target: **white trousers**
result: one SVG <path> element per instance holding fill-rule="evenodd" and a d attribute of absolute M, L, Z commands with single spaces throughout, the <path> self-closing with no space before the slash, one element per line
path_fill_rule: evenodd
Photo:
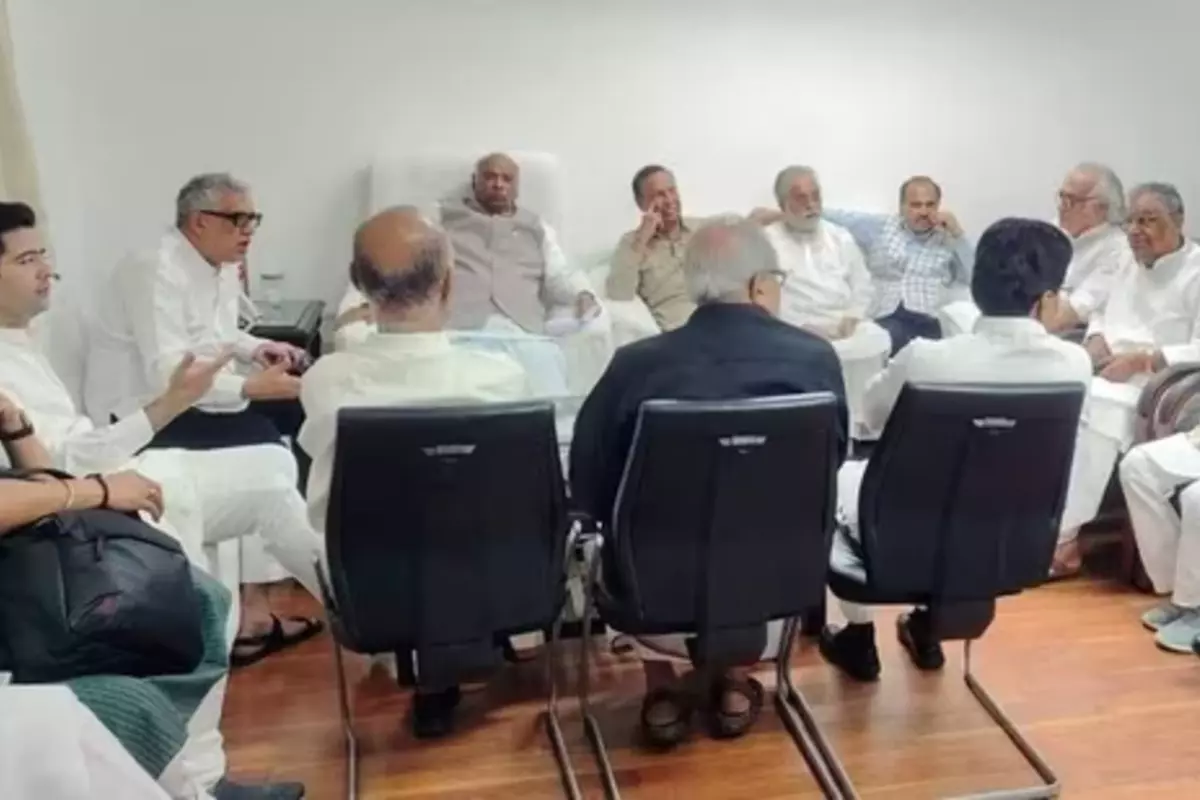
<path fill-rule="evenodd" d="M 666 661 L 674 663 L 691 664 L 686 642 L 690 635 L 678 634 L 666 634 L 653 636 L 633 637 L 634 651 L 642 661 Z M 783 620 L 775 620 L 768 623 L 767 630 L 767 640 L 760 661 L 774 660 L 779 654 Z M 610 640 L 623 635 L 619 632 L 611 629 L 609 635 Z"/>
<path fill-rule="evenodd" d="M 150 450 L 140 456 L 134 467 L 163 485 L 167 518 L 179 532 L 180 540 L 193 563 L 208 571 L 205 546 L 237 538 L 257 536 L 270 554 L 315 597 L 321 597 L 314 565 L 324 554 L 323 539 L 308 523 L 306 503 L 297 490 L 298 472 L 293 454 L 280 445 L 265 444 L 200 451 Z"/>
<path fill-rule="evenodd" d="M 831 341 L 841 363 L 849 413 L 849 433 L 852 437 L 869 440 L 878 438 L 879 432 L 867 430 L 862 424 L 864 403 L 867 384 L 886 367 L 891 348 L 890 335 L 881 327 L 870 319 L 859 322 L 854 334 L 847 338 Z"/>
<path fill-rule="evenodd" d="M 119 798 L 123 800 L 166 800 L 171 796 L 150 777 L 86 706 L 65 686 L 60 685 L 0 686 L 0 797 L 18 800 L 23 798 L 51 800 L 99 800 L 103 798 Z M 175 795 L 177 800 L 206 795 Z"/>
<path fill-rule="evenodd" d="M 179 753 L 168 764 L 159 778 L 159 783 L 174 800 L 208 800 L 208 790 L 227 773 L 227 763 L 220 726 L 220 722 L 228 686 L 228 673 L 215 683 L 197 706 L 187 725 L 187 738 Z M 240 604 L 235 593 L 229 604 L 230 610 L 225 629 L 226 651 L 231 651 L 239 628 L 240 616 Z"/>
<path fill-rule="evenodd" d="M 1143 566 L 1158 593 L 1173 593 L 1172 600 L 1177 605 L 1190 608 L 1200 607 L 1200 483 L 1191 483 L 1200 479 L 1200 452 L 1183 433 L 1133 448 L 1120 464 L 1120 476 Z M 1179 498 L 1180 512 L 1176 512 L 1170 502 L 1172 496 L 1186 484 Z"/>

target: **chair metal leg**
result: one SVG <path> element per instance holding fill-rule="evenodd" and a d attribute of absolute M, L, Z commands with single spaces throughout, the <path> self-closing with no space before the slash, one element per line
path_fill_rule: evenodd
<path fill-rule="evenodd" d="M 331 635 L 330 639 L 333 647 L 338 688 L 339 707 L 345 740 L 347 763 L 346 797 L 350 800 L 357 800 L 358 791 L 358 747 L 349 700 L 343 660 L 342 649 L 335 637 Z"/>
<path fill-rule="evenodd" d="M 566 746 L 558 711 L 559 688 L 561 676 L 561 634 L 565 613 L 565 606 L 553 623 L 550 641 L 547 648 L 547 679 L 549 687 L 549 695 L 546 712 L 544 714 L 547 731 L 566 794 L 570 800 L 582 800 L 583 796 Z"/>
<path fill-rule="evenodd" d="M 597 553 L 585 579 L 579 671 L 579 702 L 584 731 L 599 769 L 607 800 L 619 800 L 620 794 L 612 766 L 599 724 L 592 712 L 590 702 L 590 674 L 593 651 L 591 628 L 593 614 L 595 610 L 594 601 L 595 586 L 598 576 L 600 557 Z"/>
<path fill-rule="evenodd" d="M 826 798 L 853 800 L 858 797 L 840 761 L 818 727 L 811 709 L 793 682 L 790 666 L 793 647 L 799 632 L 800 619 L 793 618 L 786 621 L 781 636 L 781 648 L 776 661 L 776 688 L 775 703 L 777 712 L 809 766 Z"/>
<path fill-rule="evenodd" d="M 975 698 L 993 720 L 1004 732 L 1043 781 L 1039 786 L 1008 790 L 999 790 L 962 796 L 958 800 L 1032 800 L 1058 797 L 1061 792 L 1061 781 L 1042 756 L 1024 736 L 975 677 L 972 668 L 971 650 L 972 640 L 967 640 L 964 645 L 964 681 Z"/>

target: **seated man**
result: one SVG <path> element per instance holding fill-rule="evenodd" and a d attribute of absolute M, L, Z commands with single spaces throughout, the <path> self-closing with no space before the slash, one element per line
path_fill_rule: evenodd
<path fill-rule="evenodd" d="M 205 174 L 188 181 L 177 195 L 175 227 L 163 235 L 153 249 L 130 256 L 118 264 L 99 299 L 91 337 L 85 391 L 87 410 L 92 418 L 104 422 L 133 418 L 164 389 L 174 368 L 186 352 L 206 359 L 231 348 L 238 360 L 260 367 L 246 378 L 234 372 L 231 364 L 217 373 L 212 388 L 194 405 L 137 444 L 137 448 L 188 450 L 191 463 L 220 464 L 204 473 L 213 483 L 208 497 L 241 496 L 237 503 L 221 502 L 207 509 L 206 536 L 214 536 L 218 527 L 225 530 L 214 541 L 250 530 L 259 534 L 273 557 L 311 592 L 319 592 L 312 565 L 324 547 L 306 522 L 305 503 L 298 490 L 297 463 L 271 416 L 272 401 L 297 401 L 300 379 L 288 373 L 308 358 L 298 347 L 257 338 L 237 329 L 240 289 L 237 271 L 261 220 L 247 186 L 225 174 Z M 321 627 L 316 620 L 281 620 L 266 611 L 248 622 L 254 626 L 239 649 L 238 661 L 249 661 L 316 634 Z M 257 605 L 268 608 L 264 595 L 258 595 Z"/>
<path fill-rule="evenodd" d="M 1200 362 L 1200 247 L 1184 236 L 1184 205 L 1176 188 L 1168 184 L 1152 183 L 1137 187 L 1130 193 L 1128 239 L 1137 263 L 1128 263 L 1117 277 L 1105 306 L 1091 317 L 1085 343 L 1097 374 L 1092 386 L 1092 410 L 1080 440 L 1077 458 L 1079 487 L 1064 513 L 1065 532 L 1056 556 L 1052 577 L 1065 577 L 1078 573 L 1082 560 L 1077 537 L 1078 527 L 1096 517 L 1119 456 L 1133 444 L 1137 400 L 1150 375 L 1174 364 Z"/>
<path fill-rule="evenodd" d="M 870 386 L 865 405 L 870 426 L 882 429 L 906 382 L 943 383 L 1077 382 L 1086 385 L 1090 379 L 1091 367 L 1084 348 L 1047 333 L 1042 320 L 1056 318 L 1063 276 L 1071 256 L 1070 242 L 1061 232 L 1046 223 L 1006 218 L 992 225 L 980 238 L 972 283 L 973 299 L 983 313 L 973 332 L 941 341 L 915 341 L 901 351 Z M 822 635 L 820 649 L 826 659 L 857 681 L 874 681 L 881 672 L 870 608 L 843 601 L 841 605 L 848 624 L 839 630 L 828 628 Z M 919 669 L 939 670 L 945 662 L 939 642 L 931 635 L 927 611 L 919 609 L 898 619 L 898 638 Z M 839 501 L 852 535 L 856 532 L 859 490 L 867 462 L 850 462 L 839 472 Z"/>
<path fill-rule="evenodd" d="M 1074 253 L 1064 281 L 1063 289 L 1067 302 L 1060 305 L 1063 314 L 1048 328 L 1055 332 L 1067 331 L 1089 322 L 1093 314 L 1103 307 L 1107 300 L 1114 281 L 1124 268 L 1134 260 L 1122 226 L 1127 216 L 1123 185 L 1111 169 L 1101 164 L 1086 162 L 1078 165 L 1067 174 L 1058 195 L 1059 226 L 1072 238 Z"/>
<path fill-rule="evenodd" d="M 766 234 L 774 246 L 786 278 L 782 293 L 780 319 L 830 340 L 841 361 L 851 415 L 851 435 L 860 436 L 861 401 L 867 382 L 883 368 L 890 350 L 890 340 L 886 331 L 865 317 L 872 293 L 871 280 L 859 248 L 848 231 L 821 218 L 822 206 L 820 183 L 815 171 L 808 167 L 792 166 L 780 171 L 775 184 L 775 192 L 784 218 L 766 228 Z"/>
<path fill-rule="evenodd" d="M 579 412 L 570 455 L 570 482 L 573 500 L 607 529 L 642 402 L 651 399 L 727 399 L 827 391 L 841 400 L 841 454 L 846 444 L 844 393 L 840 367 L 832 347 L 824 339 L 775 319 L 783 276 L 775 252 L 757 224 L 742 221 L 712 223 L 697 230 L 684 255 L 684 274 L 688 290 L 698 307 L 682 328 L 621 347 Z M 666 747 L 677 743 L 687 734 L 684 707 L 692 701 L 677 680 L 673 663 L 689 661 L 684 635 L 649 637 L 639 641 L 648 687 L 640 718 L 648 740 Z M 744 674 L 719 676 L 713 686 L 698 687 L 704 697 L 726 685 L 712 722 L 728 737 L 745 733 L 757 717 L 755 684 Z"/>
<path fill-rule="evenodd" d="M 236 628 L 237 611 L 224 588 L 198 570 L 192 572 L 203 607 L 204 656 L 195 670 L 187 674 L 137 678 L 115 675 L 88 675 L 66 681 L 66 686 L 87 706 L 146 772 L 175 800 L 212 796 L 216 800 L 293 800 L 305 794 L 301 784 L 237 785 L 224 778 L 226 764 L 219 724 L 226 684 L 231 639 Z M 0 475 L 0 537 L 48 515 L 103 507 L 142 515 L 149 522 L 158 522 L 166 504 L 161 486 L 133 471 L 62 480 L 42 475 L 28 481 L 7 473 Z M 17 470 L 44 470 L 54 465 L 25 414 L 6 397 L 0 394 L 0 443 L 10 465 Z M 50 764 L 58 754 L 40 755 Z"/>
<path fill-rule="evenodd" d="M 355 406 L 415 405 L 500 402 L 526 398 L 530 388 L 521 366 L 504 355 L 453 345 L 446 332 L 456 284 L 452 249 L 445 233 L 411 207 L 399 207 L 380 213 L 363 224 L 354 235 L 352 274 L 367 298 L 378 330 L 351 350 L 326 356 L 317 362 L 303 377 L 302 401 L 307 418 L 298 438 L 301 446 L 313 459 L 308 492 L 310 522 L 318 530 L 324 530 L 335 454 L 337 414 L 340 408 Z M 430 737 L 448 733 L 460 695 L 457 686 L 440 691 L 418 694 L 414 700 L 413 723 L 417 737 Z"/>
<path fill-rule="evenodd" d="M 1155 633 L 1155 642 L 1161 649 L 1178 653 L 1192 653 L 1200 631 L 1200 470 L 1200 427 L 1190 431 L 1134 447 L 1120 463 L 1120 478 L 1141 560 L 1157 594 L 1168 595 L 1168 599 L 1141 616 L 1142 625 Z"/>
<path fill-rule="evenodd" d="M 682 326 L 696 307 L 686 291 L 682 270 L 683 254 L 697 222 L 683 219 L 679 195 L 673 173 L 660 165 L 649 165 L 640 169 L 633 178 L 632 185 L 634 200 L 643 214 L 640 226 L 622 236 L 614 254 L 606 288 L 609 299 L 616 301 L 629 301 L 638 296 L 644 301 L 662 330 L 671 330 Z"/>
<path fill-rule="evenodd" d="M 455 290 L 449 311 L 448 329 L 465 332 L 460 338 L 513 356 L 523 365 L 543 395 L 562 396 L 585 393 L 608 361 L 611 349 L 609 323 L 584 272 L 570 267 L 552 228 L 534 213 L 517 205 L 521 177 L 516 162 L 505 154 L 487 154 L 476 163 L 469 196 L 443 201 L 420 211 L 443 227 L 454 249 Z M 363 307 L 366 301 L 352 283 L 338 311 L 343 325 L 339 341 L 362 339 L 368 312 Z"/>
<path fill-rule="evenodd" d="M 893 356 L 914 338 L 941 339 L 941 328 L 936 315 L 955 287 L 969 287 L 972 248 L 953 214 L 940 210 L 942 195 L 941 187 L 929 177 L 915 176 L 903 182 L 899 193 L 900 213 L 896 215 L 841 211 L 824 211 L 825 218 L 848 229 L 867 255 L 867 265 L 875 284 L 875 293 L 868 313 L 890 334 Z"/>

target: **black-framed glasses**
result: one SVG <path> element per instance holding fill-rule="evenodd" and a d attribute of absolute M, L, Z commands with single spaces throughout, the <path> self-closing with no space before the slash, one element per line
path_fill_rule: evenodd
<path fill-rule="evenodd" d="M 253 232 L 262 224 L 263 216 L 260 212 L 230 212 L 210 210 L 200 210 L 199 213 L 209 216 L 220 218 L 229 222 L 236 228 L 247 233 Z"/>

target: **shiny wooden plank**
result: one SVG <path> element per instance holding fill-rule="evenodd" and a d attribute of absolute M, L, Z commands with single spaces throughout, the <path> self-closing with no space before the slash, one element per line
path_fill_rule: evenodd
<path fill-rule="evenodd" d="M 1200 660 L 1158 652 L 1137 618 L 1153 601 L 1114 582 L 1089 579 L 1051 586 L 1002 601 L 995 624 L 975 650 L 976 673 L 1061 775 L 1069 798 L 1200 798 Z M 961 678 L 961 646 L 948 645 L 946 671 L 929 676 L 911 668 L 894 638 L 895 611 L 883 611 L 878 633 L 885 671 L 879 684 L 861 687 L 841 679 L 807 643 L 793 660 L 795 679 L 865 798 L 898 800 L 1025 785 L 1035 777 L 971 697 Z M 544 688 L 540 661 L 506 669 L 489 685 L 466 695 L 459 733 L 442 742 L 415 742 L 407 730 L 408 697 L 380 670 L 369 671 L 365 658 L 349 658 L 352 696 L 361 736 L 364 798 L 559 798 L 562 794 L 550 747 L 538 722 Z M 818 798 L 820 792 L 772 711 L 749 736 L 735 742 L 713 742 L 700 733 L 673 753 L 659 755 L 637 748 L 634 730 L 642 684 L 638 664 L 603 655 L 596 673 L 596 704 L 626 798 Z M 233 676 L 223 725 L 233 774 L 247 778 L 272 777 L 304 780 L 316 800 L 341 797 L 344 769 L 331 650 L 325 636 Z M 564 708 L 567 740 L 588 797 L 601 797 L 596 771 L 580 732 L 573 699 Z M 313 612 L 312 602 L 296 594 L 291 612 Z"/>

